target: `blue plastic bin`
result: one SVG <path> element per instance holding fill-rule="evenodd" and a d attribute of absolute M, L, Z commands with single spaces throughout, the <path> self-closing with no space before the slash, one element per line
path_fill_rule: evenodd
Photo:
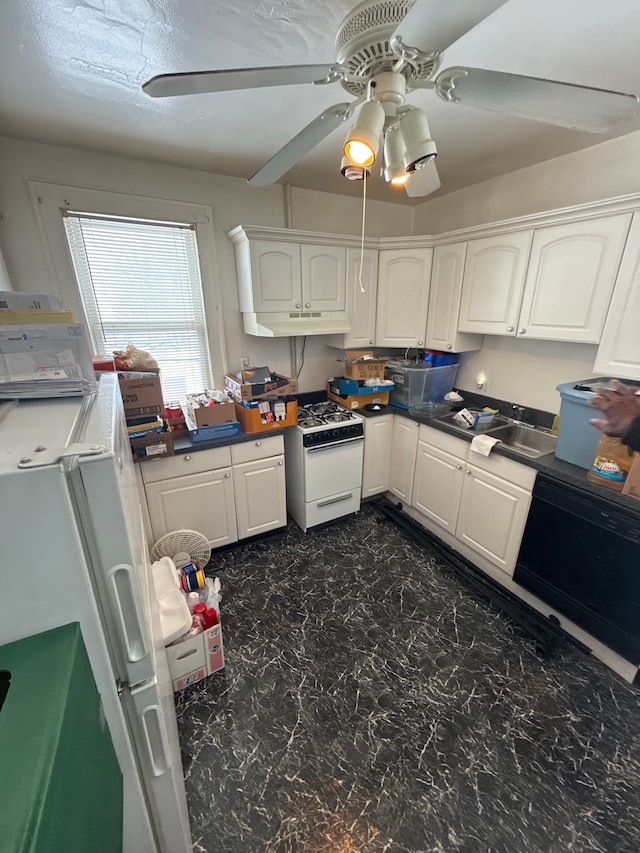
<path fill-rule="evenodd" d="M 596 377 L 558 385 L 557 389 L 561 396 L 560 423 L 555 453 L 556 457 L 589 471 L 594 459 L 601 432 L 590 424 L 589 419 L 600 416 L 599 410 L 590 405 L 590 401 L 597 393 L 580 389 L 584 387 L 605 388 L 609 386 L 611 378 Z M 625 384 L 640 387 L 640 383 L 624 380 L 619 380 Z"/>

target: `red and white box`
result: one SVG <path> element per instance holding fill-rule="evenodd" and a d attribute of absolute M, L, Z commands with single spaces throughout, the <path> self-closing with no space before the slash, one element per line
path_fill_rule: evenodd
<path fill-rule="evenodd" d="M 207 676 L 224 668 L 224 657 L 221 622 L 192 637 L 186 636 L 166 647 L 167 658 L 174 692 L 182 689 L 201 680 Z"/>

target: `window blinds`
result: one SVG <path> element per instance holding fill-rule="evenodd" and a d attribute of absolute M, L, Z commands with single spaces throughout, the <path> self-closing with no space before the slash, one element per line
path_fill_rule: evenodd
<path fill-rule="evenodd" d="M 184 399 L 186 394 L 213 387 L 195 229 L 187 224 L 125 219 L 64 210 L 64 224 L 91 338 L 97 354 L 109 354 L 114 350 L 125 349 L 129 342 L 148 352 L 159 362 L 165 402 Z"/>

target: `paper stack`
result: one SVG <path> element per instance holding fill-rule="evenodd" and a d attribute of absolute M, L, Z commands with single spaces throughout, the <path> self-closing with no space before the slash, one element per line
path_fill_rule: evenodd
<path fill-rule="evenodd" d="M 93 392 L 97 387 L 85 330 L 82 324 L 75 323 L 71 314 L 65 310 L 59 298 L 50 294 L 31 294 L 0 291 L 0 399 L 24 399 L 83 395 Z"/>

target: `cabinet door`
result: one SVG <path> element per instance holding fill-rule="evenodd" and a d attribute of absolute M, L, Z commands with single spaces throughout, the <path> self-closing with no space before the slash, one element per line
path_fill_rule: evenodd
<path fill-rule="evenodd" d="M 346 299 L 346 249 L 342 247 L 307 245 L 302 245 L 301 249 L 302 267 L 302 290 L 303 310 L 320 311 L 345 311 Z"/>
<path fill-rule="evenodd" d="M 407 250 L 384 249 L 379 251 L 377 311 L 376 315 L 376 335 L 376 346 L 410 347 L 423 346 L 425 340 L 432 255 L 433 249 L 425 249 Z"/>
<path fill-rule="evenodd" d="M 389 479 L 389 490 L 407 504 L 411 504 L 412 490 L 414 476 L 419 424 L 401 416 L 394 416 L 393 435 L 390 464 Z"/>
<path fill-rule="evenodd" d="M 640 335 L 638 327 L 638 321 L 640 317 L 640 216 L 635 214 L 632 225 L 603 332 L 594 367 L 594 373 L 598 375 L 618 377 L 640 380 Z"/>
<path fill-rule="evenodd" d="M 510 575 L 513 574 L 531 499 L 530 492 L 468 464 L 466 465 L 456 531 L 456 537 Z"/>
<path fill-rule="evenodd" d="M 380 493 L 387 491 L 389 482 L 390 458 L 392 445 L 394 416 L 385 414 L 364 419 L 365 433 L 365 440 L 362 485 L 362 499 Z"/>
<path fill-rule="evenodd" d="M 196 530 L 206 536 L 213 548 L 237 541 L 233 479 L 231 467 L 147 484 L 145 488 L 153 533 L 155 541 L 168 532 L 181 528 Z"/>
<path fill-rule="evenodd" d="M 251 281 L 253 292 L 253 303 L 255 312 L 265 312 L 278 313 L 301 310 L 302 306 L 302 296 L 300 246 L 292 243 L 272 241 L 251 240 L 250 245 L 251 267 Z"/>
<path fill-rule="evenodd" d="M 378 249 L 365 249 L 361 262 L 361 251 L 356 249 L 347 249 L 347 293 L 346 300 L 347 310 L 351 323 L 351 332 L 343 336 L 342 348 L 346 349 L 351 348 L 366 348 L 374 344 L 375 340 L 376 305 L 378 268 Z"/>
<path fill-rule="evenodd" d="M 457 352 L 478 350 L 482 348 L 483 336 L 458 332 L 462 286 L 467 243 L 457 243 L 446 246 L 438 246 L 434 249 L 425 346 L 435 350 Z"/>
<path fill-rule="evenodd" d="M 531 230 L 468 241 L 463 281 L 460 320 L 459 331 L 489 334 L 515 335 L 529 252 L 533 234 Z"/>
<path fill-rule="evenodd" d="M 599 343 L 631 219 L 630 214 L 536 229 L 533 239 L 517 333 L 532 338 Z"/>
<path fill-rule="evenodd" d="M 455 532 L 464 477 L 465 460 L 447 453 L 423 441 L 419 441 L 417 449 L 414 484 L 413 483 L 412 505 L 426 516 L 452 533 Z"/>
<path fill-rule="evenodd" d="M 286 502 L 284 456 L 280 455 L 266 459 L 235 465 L 233 469 L 238 536 L 241 539 L 269 531 L 286 525 Z"/>

